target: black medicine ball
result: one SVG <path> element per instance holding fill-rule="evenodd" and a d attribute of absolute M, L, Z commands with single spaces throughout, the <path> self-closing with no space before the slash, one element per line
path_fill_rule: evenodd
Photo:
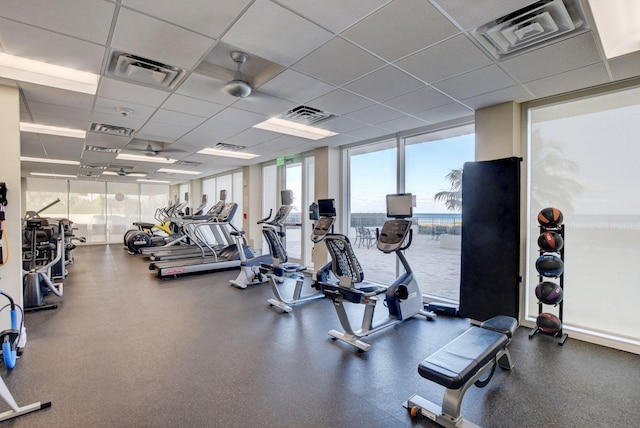
<path fill-rule="evenodd" d="M 536 320 L 536 324 L 539 330 L 543 333 L 547 334 L 554 335 L 560 331 L 562 327 L 562 324 L 558 317 L 553 314 L 549 313 L 543 313 L 538 316 Z"/>
<path fill-rule="evenodd" d="M 541 210 L 538 215 L 538 221 L 540 225 L 544 227 L 553 228 L 557 227 L 561 225 L 563 221 L 563 214 L 558 208 L 549 207 Z"/>

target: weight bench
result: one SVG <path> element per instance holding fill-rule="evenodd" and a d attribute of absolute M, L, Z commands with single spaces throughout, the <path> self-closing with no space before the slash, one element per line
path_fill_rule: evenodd
<path fill-rule="evenodd" d="M 517 319 L 500 315 L 483 322 L 479 327 L 473 326 L 420 363 L 418 369 L 419 374 L 423 377 L 446 387 L 441 407 L 415 394 L 402 405 L 411 411 L 411 416 L 422 414 L 442 426 L 459 428 L 478 427 L 477 425 L 463 419 L 459 412 L 465 392 L 473 385 L 482 388 L 488 384 L 494 373 L 497 364 L 506 371 L 514 367 L 507 347 L 517 327 Z M 488 372 L 486 379 L 480 380 Z"/>

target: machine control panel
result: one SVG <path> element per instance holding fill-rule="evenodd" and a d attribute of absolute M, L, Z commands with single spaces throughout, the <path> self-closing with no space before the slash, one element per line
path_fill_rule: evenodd
<path fill-rule="evenodd" d="M 400 219 L 392 219 L 385 222 L 380 232 L 377 245 L 378 249 L 386 253 L 393 252 L 400 248 L 410 232 L 412 223 L 410 220 Z"/>

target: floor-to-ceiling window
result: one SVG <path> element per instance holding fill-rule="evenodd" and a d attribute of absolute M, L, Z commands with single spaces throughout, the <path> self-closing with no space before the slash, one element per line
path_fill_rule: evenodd
<path fill-rule="evenodd" d="M 357 257 L 364 271 L 366 279 L 383 283 L 390 283 L 396 276 L 396 261 L 394 255 L 384 254 L 375 248 L 375 230 L 383 225 L 386 218 L 386 194 L 397 193 L 397 155 L 396 140 L 392 140 L 374 144 L 352 148 L 348 150 L 349 185 L 349 221 L 345 222 L 348 226 L 348 234 Z"/>
<path fill-rule="evenodd" d="M 534 261 L 539 257 L 537 213 L 544 207 L 557 207 L 564 215 L 565 234 L 564 243 L 564 286 L 563 317 L 565 333 L 584 334 L 594 340 L 624 348 L 632 348 L 637 353 L 640 349 L 640 322 L 636 312 L 640 298 L 640 270 L 637 265 L 640 258 L 640 176 L 637 164 L 640 157 L 640 87 L 635 87 L 552 104 L 532 104 L 529 109 L 528 192 L 529 203 L 526 308 L 527 320 L 535 320 L 539 310 L 534 290 L 539 281 Z M 543 311 L 557 313 L 558 308 L 546 305 Z"/>
<path fill-rule="evenodd" d="M 292 191 L 293 197 L 292 208 L 290 213 L 286 219 L 286 247 L 288 257 L 297 260 L 301 260 L 302 254 L 302 221 L 303 203 L 302 180 L 302 164 L 299 160 L 285 164 L 285 188 Z"/>
<path fill-rule="evenodd" d="M 23 207 L 23 211 L 33 214 L 43 211 L 39 214 L 43 217 L 52 217 L 63 218 L 68 216 L 68 180 L 53 179 L 33 178 L 29 177 L 27 180 L 27 188 L 25 205 Z"/>
<path fill-rule="evenodd" d="M 107 242 L 111 243 L 122 242 L 124 233 L 129 229 L 133 228 L 132 224 L 137 221 L 140 217 L 139 209 L 140 205 L 139 185 L 136 183 L 110 183 L 107 183 L 107 220 L 106 222 Z"/>
<path fill-rule="evenodd" d="M 106 205 L 106 182 L 85 181 L 69 180 L 69 219 L 74 222 L 74 227 L 78 228 L 78 235 L 85 237 L 88 243 L 102 243 L 107 242 L 106 228 L 107 224 Z M 86 230 L 86 234 L 81 233 Z"/>
<path fill-rule="evenodd" d="M 140 184 L 140 221 L 154 223 L 158 222 L 158 215 L 162 208 L 166 208 L 170 203 L 170 199 L 169 186 L 156 184 Z"/>
<path fill-rule="evenodd" d="M 462 212 L 461 214 L 461 182 L 463 163 L 474 160 L 475 139 L 473 126 L 469 125 L 412 137 L 405 139 L 405 192 L 416 194 L 416 206 L 414 210 L 415 225 L 412 245 L 406 252 L 407 259 L 414 269 L 419 286 L 424 294 L 459 302 Z"/>

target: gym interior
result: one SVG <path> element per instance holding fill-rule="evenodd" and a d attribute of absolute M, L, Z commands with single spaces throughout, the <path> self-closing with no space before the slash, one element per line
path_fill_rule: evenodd
<path fill-rule="evenodd" d="M 178 11 L 171 2 L 105 0 L 50 2 L 36 0 L 4 5 L 0 13 L 0 117 L 3 154 L 0 178 L 0 334 L 4 364 L 0 369 L 0 422 L 10 427 L 79 426 L 591 427 L 638 425 L 640 325 L 636 317 L 640 223 L 635 166 L 640 105 L 640 47 L 621 19 L 633 9 L 613 13 L 614 41 L 609 38 L 606 8 L 600 0 L 491 1 L 480 11 L 459 0 L 377 0 L 350 4 L 255 0 L 228 2 L 190 0 Z M 298 135 L 281 125 L 294 121 Z M 86 73 L 71 79 L 72 68 Z"/>

